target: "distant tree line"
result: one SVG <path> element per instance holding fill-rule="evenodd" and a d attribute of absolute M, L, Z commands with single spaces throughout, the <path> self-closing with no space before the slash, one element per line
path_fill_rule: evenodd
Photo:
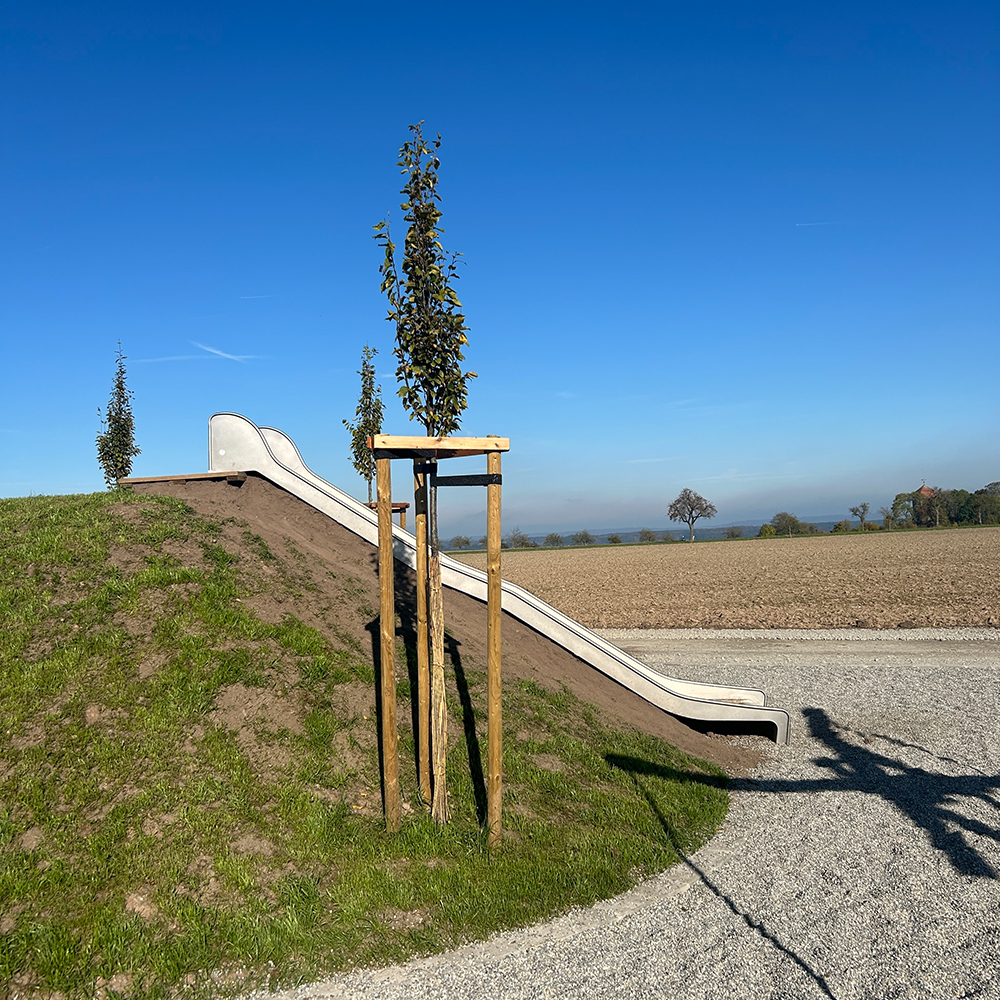
<path fill-rule="evenodd" d="M 830 533 L 867 532 L 885 530 L 902 530 L 923 527 L 937 527 L 971 525 L 1000 525 L 1000 481 L 995 481 L 973 492 L 963 489 L 945 489 L 941 487 L 923 487 L 916 491 L 897 494 L 892 504 L 880 508 L 881 524 L 868 519 L 870 505 L 866 502 L 850 508 L 850 512 L 858 521 L 856 526 L 851 520 L 843 519 L 833 526 Z M 813 524 L 802 521 L 789 512 L 778 512 L 769 523 L 761 526 L 757 537 L 792 536 L 825 533 Z M 730 534 L 727 529 L 727 537 L 739 537 Z"/>

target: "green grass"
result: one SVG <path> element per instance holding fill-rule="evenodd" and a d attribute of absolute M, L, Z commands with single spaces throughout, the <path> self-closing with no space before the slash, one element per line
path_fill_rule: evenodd
<path fill-rule="evenodd" d="M 722 773 L 641 732 L 610 727 L 597 710 L 565 692 L 512 683 L 505 688 L 505 842 L 490 852 L 481 827 L 485 679 L 479 663 L 459 664 L 448 700 L 454 745 L 448 761 L 453 823 L 437 827 L 416 795 L 409 703 L 399 704 L 402 786 L 408 807 L 400 834 L 387 836 L 381 818 L 374 705 L 375 676 L 370 650 L 337 629 L 312 627 L 291 613 L 269 624 L 249 610 L 255 594 L 282 592 L 289 601 L 317 585 L 303 557 L 293 551 L 285 561 L 242 524 L 206 522 L 177 500 L 118 493 L 0 500 L 0 996 L 90 996 L 100 989 L 128 996 L 213 995 L 261 984 L 283 984 L 360 964 L 392 962 L 533 921 L 622 891 L 702 844 L 722 823 L 728 802 Z M 224 713 L 234 698 L 265 707 L 245 720 Z M 348 576 L 349 598 L 363 607 L 370 596 L 363 582 Z"/>

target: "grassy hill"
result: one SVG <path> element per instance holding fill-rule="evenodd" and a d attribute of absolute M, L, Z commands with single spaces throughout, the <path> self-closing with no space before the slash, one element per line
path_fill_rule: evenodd
<path fill-rule="evenodd" d="M 505 803 L 503 847 L 490 853 L 482 833 L 485 683 L 484 645 L 460 609 L 449 613 L 449 778 L 454 822 L 437 828 L 417 795 L 409 695 L 415 660 L 403 577 L 399 625 L 401 765 L 405 817 L 401 834 L 387 836 L 381 820 L 373 657 L 378 587 L 371 553 L 329 522 L 295 520 L 294 500 L 264 482 L 248 482 L 242 491 L 216 483 L 203 502 L 125 492 L 0 501 L 0 996 L 208 995 L 437 950 L 620 892 L 698 846 L 719 827 L 728 805 L 722 769 L 674 749 L 645 710 L 587 704 L 587 690 L 546 675 L 540 637 L 511 627 L 505 637 Z M 269 521 L 241 515 L 263 501 L 276 505 Z"/>

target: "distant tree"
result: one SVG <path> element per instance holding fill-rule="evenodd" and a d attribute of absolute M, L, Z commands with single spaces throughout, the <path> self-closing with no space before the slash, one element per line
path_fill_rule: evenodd
<path fill-rule="evenodd" d="M 688 525 L 690 534 L 689 541 L 694 541 L 694 523 L 701 518 L 709 519 L 717 515 L 717 509 L 713 504 L 697 493 L 685 487 L 668 508 L 668 517 L 673 521 L 683 522 Z"/>
<path fill-rule="evenodd" d="M 857 506 L 849 508 L 850 513 L 857 517 L 860 523 L 859 526 L 862 533 L 865 529 L 865 525 L 870 508 L 869 503 L 863 502 Z"/>
<path fill-rule="evenodd" d="M 608 536 L 608 544 L 621 544 L 623 539 L 617 534 L 612 534 Z"/>
<path fill-rule="evenodd" d="M 983 488 L 983 490 L 987 496 L 996 497 L 1000 497 L 1000 481 L 996 481 L 988 484 Z"/>
<path fill-rule="evenodd" d="M 550 533 L 546 535 L 545 541 L 545 545 L 551 547 L 563 546 L 565 543 L 564 537 L 557 533 Z"/>
<path fill-rule="evenodd" d="M 759 529 L 757 538 L 772 538 L 776 536 L 776 530 L 773 524 L 763 524 Z"/>
<path fill-rule="evenodd" d="M 671 543 L 677 541 L 676 537 L 670 532 L 668 531 L 663 533 L 662 537 L 662 541 Z"/>
<path fill-rule="evenodd" d="M 343 420 L 343 424 L 350 432 L 352 463 L 355 469 L 367 483 L 368 503 L 372 503 L 372 482 L 375 475 L 375 459 L 366 442 L 369 436 L 381 433 L 384 410 L 380 387 L 376 381 L 376 370 L 372 360 L 378 351 L 366 344 L 362 350 L 362 368 L 357 372 L 361 377 L 361 389 L 353 421 Z"/>
<path fill-rule="evenodd" d="M 515 526 L 508 534 L 506 539 L 510 548 L 526 548 L 537 547 L 537 543 L 532 541 L 519 527 Z"/>
<path fill-rule="evenodd" d="M 106 429 L 96 435 L 97 455 L 108 489 L 115 489 L 118 479 L 131 475 L 132 459 L 141 453 L 134 440 L 134 420 L 131 408 L 132 391 L 127 388 L 125 361 L 127 356 L 123 355 L 119 340 L 116 356 L 116 375 L 106 411 L 100 425 Z M 101 418 L 101 412 L 99 407 L 97 413 Z"/>
<path fill-rule="evenodd" d="M 742 527 L 727 527 L 724 534 L 726 539 L 735 539 L 742 538 L 743 534 L 743 530 Z"/>
<path fill-rule="evenodd" d="M 793 515 L 787 512 L 779 512 L 772 518 L 770 523 L 774 527 L 776 534 L 792 536 L 801 532 L 802 528 L 802 523 Z"/>
<path fill-rule="evenodd" d="M 644 528 L 639 531 L 639 541 L 645 543 L 657 541 L 657 534 L 650 529 Z"/>
<path fill-rule="evenodd" d="M 578 545 L 591 545 L 595 543 L 595 539 L 588 531 L 585 530 L 574 533 L 571 537 L 573 544 Z"/>
<path fill-rule="evenodd" d="M 488 541 L 487 537 L 484 536 L 479 539 L 478 543 L 478 547 L 484 549 L 487 547 Z"/>
<path fill-rule="evenodd" d="M 470 547 L 471 541 L 469 537 L 462 535 L 457 535 L 452 540 L 452 548 L 461 550 Z"/>
<path fill-rule="evenodd" d="M 940 527 L 942 512 L 946 512 L 949 492 L 939 487 L 934 487 L 932 496 L 930 499 L 930 506 L 934 516 L 935 527 Z M 945 519 L 946 523 L 948 521 L 946 513 Z"/>
<path fill-rule="evenodd" d="M 887 530 L 891 530 L 895 525 L 895 515 L 892 508 L 888 506 L 880 507 L 879 512 L 883 518 L 883 527 Z"/>
<path fill-rule="evenodd" d="M 847 519 L 843 519 L 835 524 L 831 530 L 831 533 L 847 533 L 854 530 L 851 521 Z"/>

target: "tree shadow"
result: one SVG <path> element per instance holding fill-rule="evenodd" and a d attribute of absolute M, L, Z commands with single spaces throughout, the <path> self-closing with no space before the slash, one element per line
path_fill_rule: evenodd
<path fill-rule="evenodd" d="M 953 776 L 934 773 L 850 741 L 843 735 L 854 731 L 833 721 L 822 708 L 803 709 L 810 735 L 828 747 L 832 755 L 814 759 L 814 764 L 831 772 L 829 777 L 799 780 L 753 779 L 731 778 L 730 788 L 736 790 L 779 793 L 838 791 L 858 791 L 875 795 L 890 803 L 928 834 L 931 844 L 945 855 L 956 872 L 973 877 L 998 879 L 998 871 L 967 841 L 965 833 L 979 835 L 1000 843 L 1000 829 L 964 815 L 954 807 L 957 799 L 970 798 L 984 802 L 1000 813 L 1000 803 L 994 796 L 1000 786 L 1000 776 L 980 772 Z M 937 756 L 926 748 L 887 737 L 857 733 L 862 739 L 877 738 L 898 746 L 918 750 L 937 760 L 958 763 L 951 758 Z"/>
<path fill-rule="evenodd" d="M 788 946 L 781 941 L 760 922 L 738 907 L 734 900 L 715 884 L 705 871 L 688 856 L 678 839 L 676 833 L 659 806 L 655 798 L 641 780 L 641 776 L 666 778 L 670 780 L 696 781 L 717 787 L 727 784 L 724 779 L 688 771 L 682 771 L 636 758 L 608 753 L 605 758 L 611 766 L 629 773 L 638 791 L 645 799 L 681 863 L 693 872 L 702 884 L 751 930 L 793 961 L 815 983 L 825 996 L 836 1000 L 824 977 Z"/>
<path fill-rule="evenodd" d="M 459 649 L 461 643 L 446 632 L 445 637 L 445 650 L 453 665 L 462 712 L 462 719 L 478 822 L 481 826 L 485 826 L 487 815 L 487 792 L 479 742 L 476 730 L 476 718 Z"/>

